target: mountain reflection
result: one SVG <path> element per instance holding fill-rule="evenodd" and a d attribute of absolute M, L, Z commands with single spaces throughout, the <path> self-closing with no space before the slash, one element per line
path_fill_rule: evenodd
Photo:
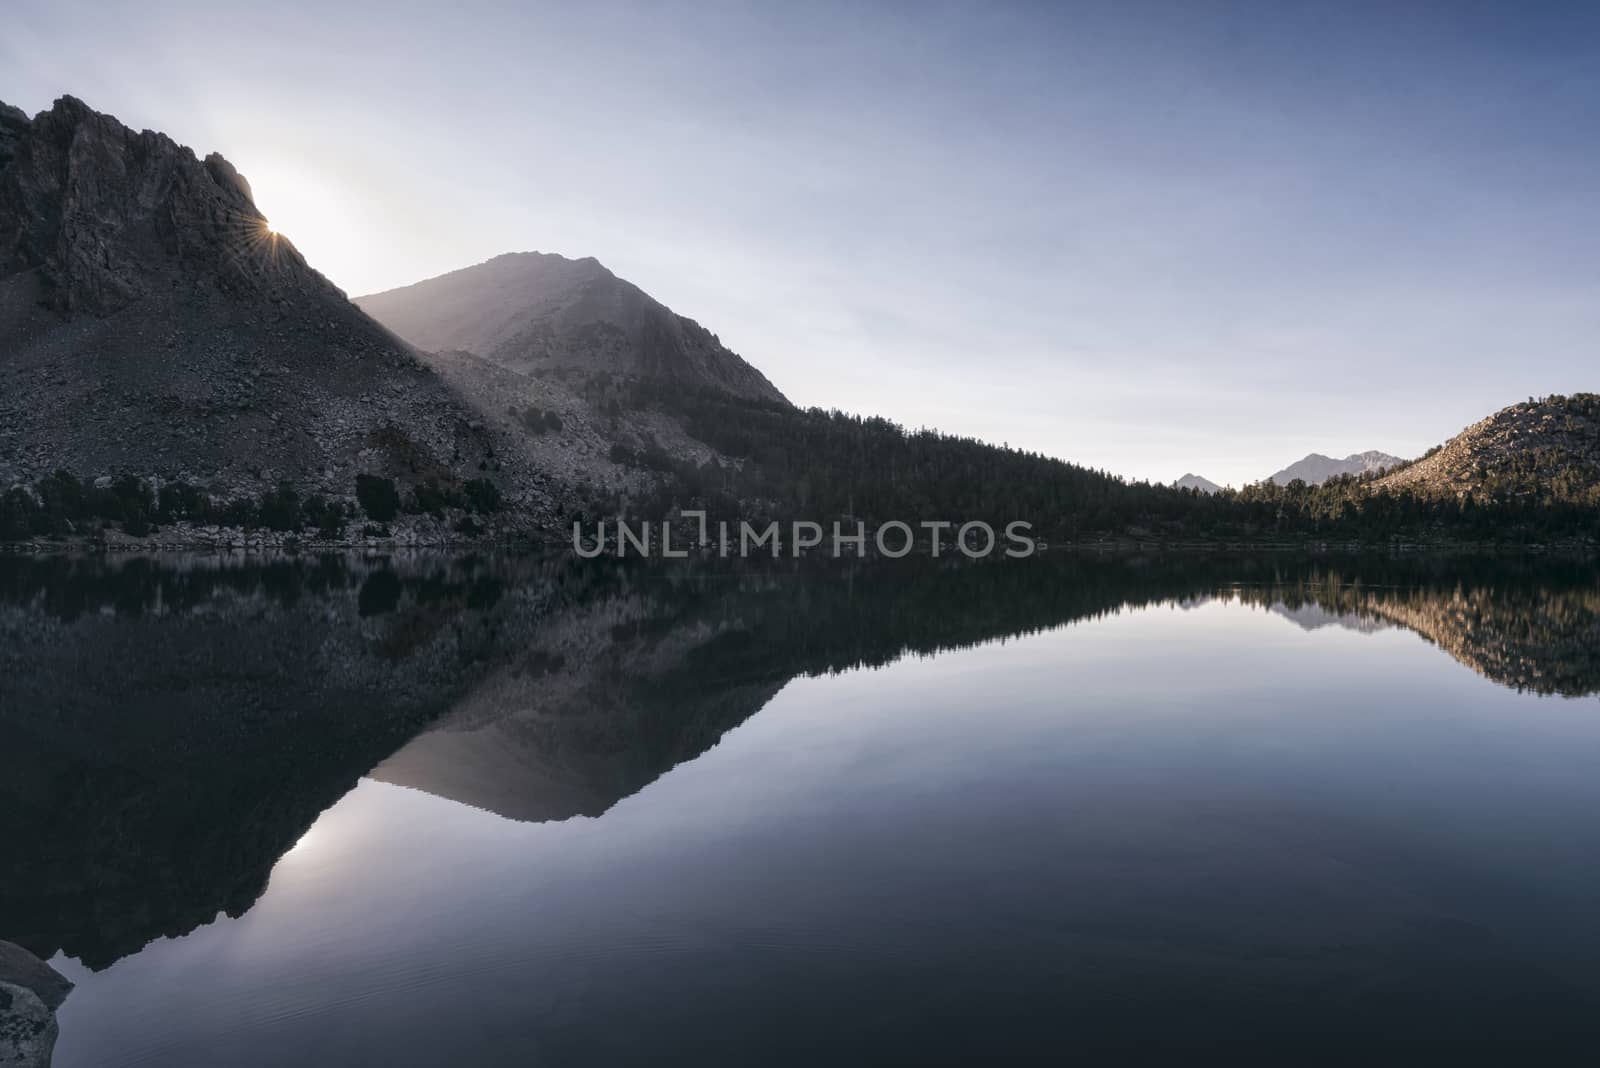
<path fill-rule="evenodd" d="M 100 969 L 157 937 L 184 934 L 218 915 L 241 915 L 261 895 L 273 866 L 324 811 L 366 774 L 525 821 L 599 815 L 679 763 L 696 757 L 761 709 L 790 678 L 862 667 L 1029 633 L 1140 606 L 1228 598 L 1275 612 L 1304 627 L 1408 628 L 1493 682 L 1542 694 L 1583 695 L 1600 692 L 1600 580 L 1588 563 L 1376 559 L 1062 556 L 1014 562 L 770 563 L 760 568 L 680 563 L 649 565 L 479 557 L 321 557 L 242 563 L 213 559 L 0 558 L 0 827 L 8 857 L 0 876 L 0 934 L 46 958 L 60 950 Z"/>

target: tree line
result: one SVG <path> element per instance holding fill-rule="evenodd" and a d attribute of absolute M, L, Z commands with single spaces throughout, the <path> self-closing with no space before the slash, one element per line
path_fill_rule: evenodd
<path fill-rule="evenodd" d="M 1212 494 L 1128 479 L 1033 452 L 843 412 L 737 399 L 718 392 L 662 382 L 634 381 L 620 384 L 623 405 L 655 407 L 680 417 L 689 433 L 727 458 L 696 465 L 674 458 L 657 445 L 613 448 L 612 460 L 664 473 L 655 492 L 627 500 L 602 498 L 597 507 L 652 516 L 690 507 L 705 508 L 712 517 L 866 521 L 870 525 L 893 519 L 983 520 L 995 525 L 1024 518 L 1046 539 L 1065 542 L 1127 537 L 1161 540 L 1341 540 L 1370 542 L 1396 539 L 1517 540 L 1600 537 L 1600 484 L 1582 458 L 1553 449 L 1526 449 L 1480 474 L 1475 490 L 1460 496 L 1375 487 L 1380 473 L 1338 476 L 1315 486 L 1298 480 L 1281 486 L 1269 480 Z"/>
<path fill-rule="evenodd" d="M 35 481 L 31 487 L 15 486 L 0 496 L 0 541 L 19 541 L 35 537 L 60 537 L 114 528 L 139 538 L 178 523 L 289 533 L 313 532 L 329 541 L 344 536 L 348 524 L 364 516 L 370 521 L 363 534 L 387 535 L 385 525 L 401 514 L 428 515 L 441 519 L 458 512 L 453 528 L 468 535 L 482 532 L 475 517 L 500 512 L 504 503 L 500 489 L 487 478 L 476 478 L 457 485 L 425 480 L 404 493 L 391 479 L 369 474 L 357 475 L 354 488 L 356 503 L 318 493 L 304 494 L 287 480 L 258 494 L 221 498 L 182 480 L 158 481 L 127 474 L 108 480 L 89 480 L 63 469 Z"/>

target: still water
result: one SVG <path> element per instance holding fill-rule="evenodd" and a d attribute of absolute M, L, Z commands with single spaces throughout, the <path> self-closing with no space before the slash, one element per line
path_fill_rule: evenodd
<path fill-rule="evenodd" d="M 1039 1062 L 1592 1063 L 1600 1019 L 1600 579 L 1586 564 L 1385 559 L 1062 558 L 970 565 L 777 567 L 761 572 L 421 556 L 231 563 L 208 560 L 0 560 L 1 937 L 28 946 L 78 984 L 60 1010 L 55 1065 L 476 1065 Z"/>

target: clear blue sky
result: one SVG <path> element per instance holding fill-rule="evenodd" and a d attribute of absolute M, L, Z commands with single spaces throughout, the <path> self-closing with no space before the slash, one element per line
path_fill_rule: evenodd
<path fill-rule="evenodd" d="M 69 91 L 134 126 L 160 129 L 200 151 L 221 150 L 252 182 L 263 210 L 325 274 L 353 294 L 395 286 L 517 249 L 593 256 L 718 333 L 798 402 L 858 410 L 1025 446 L 1137 477 L 1170 480 L 1188 469 L 1234 483 L 1263 476 L 1309 451 L 1417 453 L 1494 409 L 1530 395 L 1600 386 L 1600 5 L 1432 3 L 773 4 L 669 3 L 148 3 L 10 0 L 0 41 L 0 99 L 35 112 Z"/>

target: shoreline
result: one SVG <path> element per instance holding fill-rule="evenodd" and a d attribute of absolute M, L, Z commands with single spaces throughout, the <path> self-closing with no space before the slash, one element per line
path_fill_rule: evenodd
<path fill-rule="evenodd" d="M 334 552 L 352 552 L 521 550 L 547 554 L 552 544 L 532 529 L 472 537 L 430 531 L 387 537 L 367 536 L 332 540 L 288 534 L 224 533 L 197 538 L 148 537 L 137 538 L 117 532 L 116 537 L 45 539 L 0 543 L 0 555 L 18 556 L 155 554 L 176 553 L 225 556 L 246 555 L 300 555 Z M 1393 539 L 1379 542 L 1319 540 L 1295 541 L 1109 539 L 1105 540 L 1039 544 L 1035 554 L 1058 553 L 1124 554 L 1153 552 L 1208 553 L 1304 553 L 1316 555 L 1379 553 L 1391 555 L 1561 555 L 1591 557 L 1600 555 L 1600 542 L 1580 541 L 1521 542 Z M 609 552 L 588 560 L 595 563 L 664 560 L 656 556 L 620 556 Z M 854 562 L 886 559 L 873 552 L 863 556 L 851 554 L 838 558 Z M 700 551 L 682 559 L 726 559 L 713 551 Z M 959 553 L 945 552 L 938 559 L 959 559 Z M 918 558 L 933 558 L 921 548 L 912 554 Z M 787 552 L 773 559 L 795 559 Z M 807 552 L 802 558 L 823 555 Z M 766 555 L 749 559 L 767 561 Z"/>

